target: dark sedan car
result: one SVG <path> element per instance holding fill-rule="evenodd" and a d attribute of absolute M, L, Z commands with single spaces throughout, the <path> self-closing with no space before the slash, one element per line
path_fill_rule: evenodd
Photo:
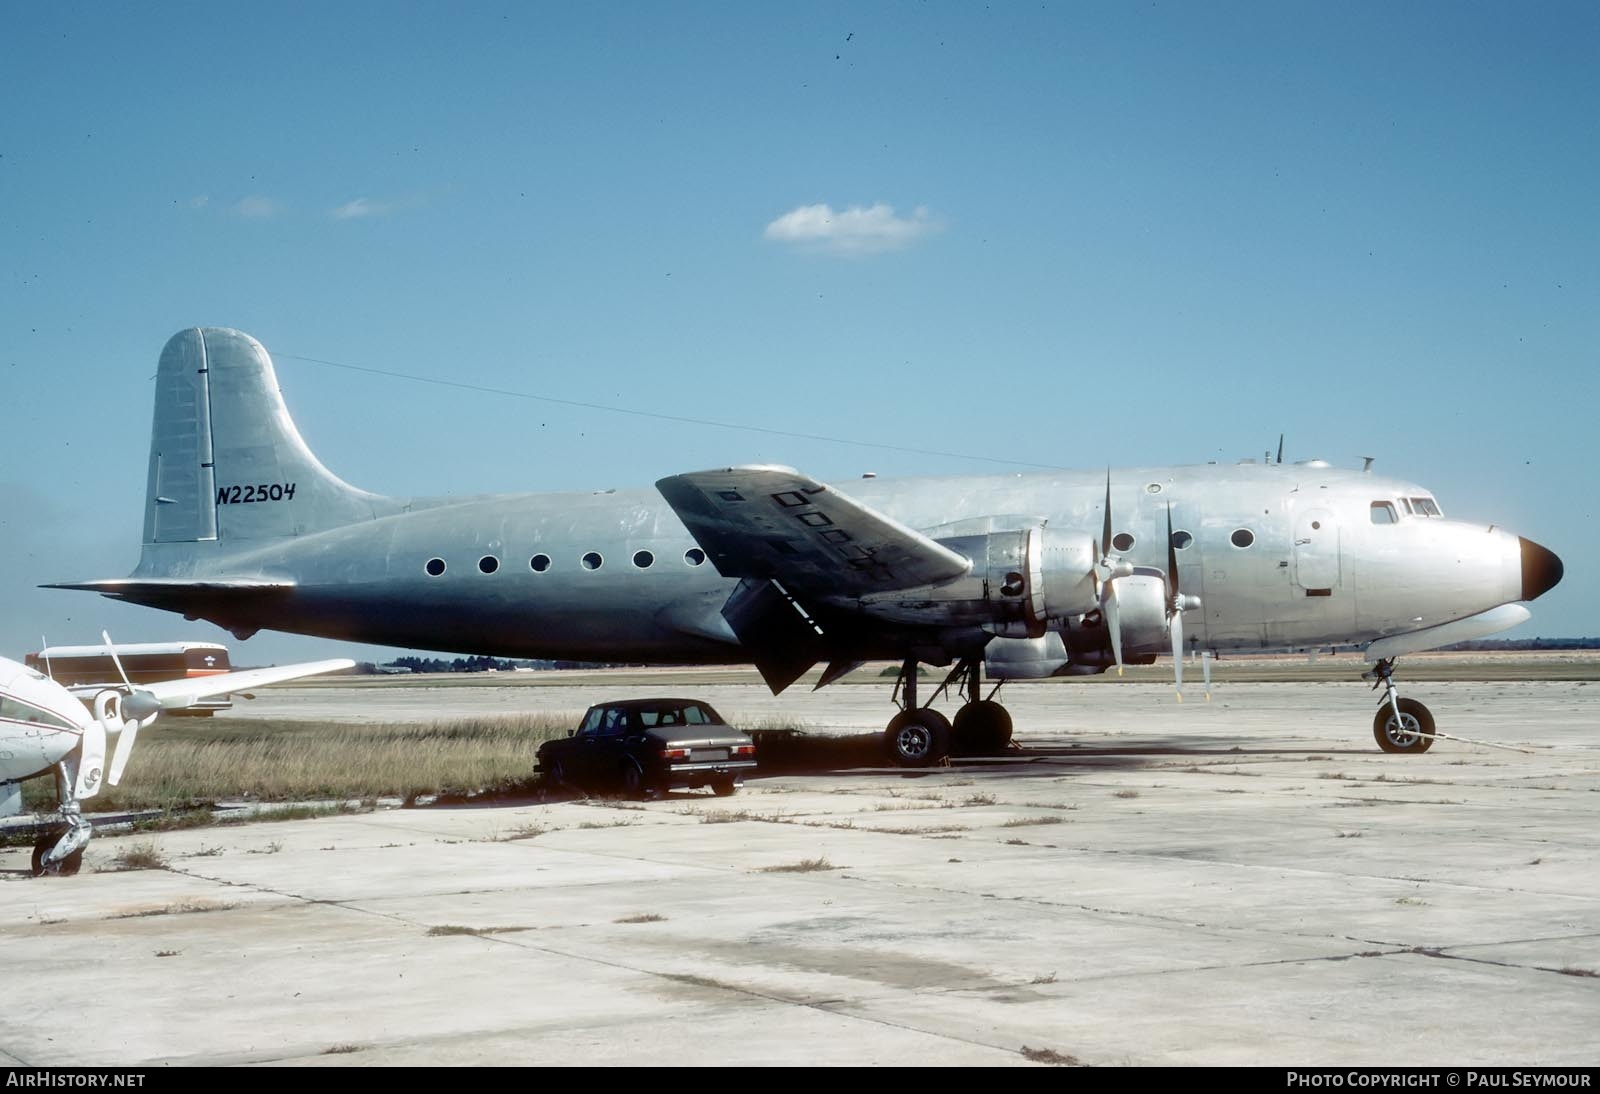
<path fill-rule="evenodd" d="M 739 777 L 756 767 L 755 746 L 748 735 L 727 725 L 710 706 L 697 700 L 663 698 L 620 701 L 591 706 L 577 729 L 566 738 L 545 742 L 538 750 L 538 768 L 550 783 L 594 788 L 619 786 L 632 797 L 650 797 L 673 788 L 710 786 L 717 795 L 730 795 L 737 789 Z"/>

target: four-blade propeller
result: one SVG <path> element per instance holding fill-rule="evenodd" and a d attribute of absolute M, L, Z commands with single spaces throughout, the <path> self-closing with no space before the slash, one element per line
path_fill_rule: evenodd
<path fill-rule="evenodd" d="M 1118 596 L 1118 579 L 1133 574 L 1133 566 L 1114 551 L 1110 472 L 1108 468 L 1103 515 L 1103 522 L 1094 573 L 1101 613 L 1107 627 L 1109 643 L 1118 674 L 1122 674 L 1124 666 L 1121 627 L 1121 612 Z M 1184 640 L 1182 614 L 1200 607 L 1199 597 L 1182 593 L 1172 518 L 1172 505 L 1167 503 L 1167 525 L 1166 620 L 1171 641 L 1174 676 L 1179 702 L 1182 698 Z M 1206 699 L 1210 698 L 1210 656 L 1202 656 L 1202 662 Z"/>

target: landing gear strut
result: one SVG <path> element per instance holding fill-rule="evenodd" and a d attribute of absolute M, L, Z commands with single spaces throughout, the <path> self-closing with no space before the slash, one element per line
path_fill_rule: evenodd
<path fill-rule="evenodd" d="M 914 658 L 904 661 L 896 686 L 896 700 L 902 708 L 886 729 L 886 744 L 893 760 L 902 766 L 924 766 L 941 762 L 952 753 L 964 755 L 990 755 L 1005 750 L 1012 738 L 1012 718 L 1003 706 L 993 698 L 998 686 L 984 699 L 981 694 L 981 662 L 974 658 L 961 658 L 934 695 L 935 699 L 955 684 L 967 699 L 958 710 L 953 723 L 931 707 L 918 707 L 916 665 Z"/>
<path fill-rule="evenodd" d="M 1379 661 L 1363 678 L 1373 680 L 1373 690 L 1384 689 L 1384 696 L 1374 718 L 1373 727 L 1374 736 L 1379 748 L 1388 753 L 1419 754 L 1426 752 L 1435 741 L 1435 726 L 1432 714 L 1426 706 L 1417 700 L 1399 697 L 1393 678 L 1394 658 L 1387 658 Z"/>

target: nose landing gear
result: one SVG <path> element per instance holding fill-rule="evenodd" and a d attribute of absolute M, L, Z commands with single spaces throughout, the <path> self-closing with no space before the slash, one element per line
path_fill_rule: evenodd
<path fill-rule="evenodd" d="M 1394 658 L 1379 660 L 1372 671 L 1363 674 L 1363 679 L 1373 679 L 1373 690 L 1384 688 L 1384 696 L 1374 717 L 1373 730 L 1376 743 L 1385 753 L 1420 754 L 1426 752 L 1437 738 L 1433 716 L 1427 707 L 1417 700 L 1399 697 L 1393 678 Z"/>

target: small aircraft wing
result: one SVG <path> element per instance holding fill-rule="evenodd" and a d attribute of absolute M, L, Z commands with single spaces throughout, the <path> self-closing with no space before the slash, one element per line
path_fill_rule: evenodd
<path fill-rule="evenodd" d="M 314 675 L 333 672 L 354 667 L 355 661 L 348 659 L 331 659 L 320 661 L 238 671 L 210 676 L 136 685 L 136 691 L 150 694 L 159 701 L 161 710 L 185 709 L 201 699 Z"/>
<path fill-rule="evenodd" d="M 930 538 L 793 469 L 776 466 L 744 466 L 667 477 L 656 482 L 658 489 L 723 576 L 776 580 L 795 590 L 850 596 L 942 583 L 969 572 L 971 561 Z"/>

